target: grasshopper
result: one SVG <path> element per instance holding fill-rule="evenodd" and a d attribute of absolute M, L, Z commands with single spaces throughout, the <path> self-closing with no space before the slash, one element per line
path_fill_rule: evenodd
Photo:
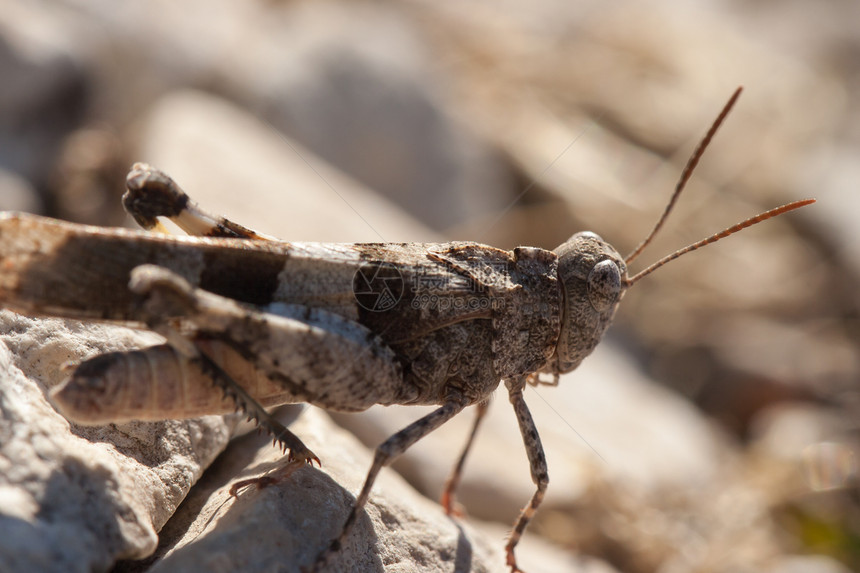
<path fill-rule="evenodd" d="M 632 277 L 626 269 L 662 227 L 702 154 L 741 92 L 736 90 L 691 157 L 664 212 L 645 240 L 626 258 L 593 232 L 579 232 L 553 251 L 525 246 L 507 251 L 476 243 L 408 244 L 324 244 L 283 242 L 202 210 L 162 171 L 137 163 L 128 176 L 124 207 L 146 231 L 162 231 L 160 216 L 172 220 L 190 236 L 83 226 L 25 214 L 0 214 L 0 305 L 28 314 L 129 323 L 161 333 L 168 342 L 139 350 L 104 354 L 80 363 L 65 382 L 52 391 L 52 400 L 68 419 L 84 424 L 189 417 L 243 410 L 288 451 L 288 468 L 320 462 L 318 457 L 264 409 L 275 404 L 306 402 L 331 410 L 361 411 L 375 404 L 434 405 L 438 408 L 387 439 L 376 448 L 374 460 L 341 532 L 310 566 L 314 572 L 326 568 L 343 543 L 367 501 L 378 472 L 411 445 L 471 405 L 477 408 L 473 429 L 445 487 L 442 503 L 449 514 L 464 462 L 493 392 L 504 380 L 522 435 L 536 491 L 517 518 L 505 548 L 507 565 L 517 573 L 515 547 L 543 499 L 549 481 L 544 450 L 523 395 L 526 385 L 557 385 L 560 374 L 574 370 L 599 342 L 627 289 L 669 261 L 757 223 L 814 202 L 803 199 L 763 213 L 664 257 Z M 232 489 L 286 479 L 284 473 L 240 482 Z"/>

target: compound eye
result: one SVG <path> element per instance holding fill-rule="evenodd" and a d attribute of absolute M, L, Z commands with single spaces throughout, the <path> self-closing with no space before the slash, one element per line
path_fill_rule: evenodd
<path fill-rule="evenodd" d="M 599 312 L 603 312 L 611 308 L 616 302 L 621 289 L 621 274 L 617 265 L 612 260 L 605 260 L 596 264 L 588 275 L 587 283 L 588 295 L 592 306 Z"/>
<path fill-rule="evenodd" d="M 591 231 L 582 231 L 574 234 L 567 242 L 574 241 L 580 239 L 586 238 L 595 240 L 603 242 L 603 239 L 599 235 Z"/>

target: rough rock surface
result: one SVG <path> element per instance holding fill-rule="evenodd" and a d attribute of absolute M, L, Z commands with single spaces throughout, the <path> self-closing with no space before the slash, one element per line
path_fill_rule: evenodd
<path fill-rule="evenodd" d="M 283 413 L 285 421 L 294 420 L 290 427 L 324 461 L 321 469 L 305 467 L 298 470 L 286 481 L 263 489 L 247 488 L 232 499 L 228 493 L 231 483 L 284 465 L 283 456 L 264 438 L 251 433 L 235 441 L 195 488 L 163 533 L 163 555 L 150 570 L 154 573 L 202 571 L 271 571 L 298 572 L 301 566 L 307 566 L 339 531 L 372 460 L 372 453 L 347 432 L 335 425 L 323 411 L 309 407 L 296 417 L 300 407 L 293 407 Z M 488 536 L 477 523 L 445 516 L 440 506 L 422 496 L 393 471 L 382 471 L 364 513 L 344 548 L 331 563 L 332 571 L 351 572 L 470 571 L 487 573 L 504 570 L 503 541 L 497 531 Z M 549 545 L 524 542 L 520 564 L 532 572 L 609 572 L 613 569 L 594 560 L 573 557 Z"/>
<path fill-rule="evenodd" d="M 201 473 L 227 443 L 232 423 L 221 417 L 154 423 L 137 423 L 91 428 L 70 425 L 46 400 L 46 389 L 60 381 L 62 363 L 87 358 L 97 352 L 123 349 L 151 342 L 154 337 L 122 328 L 103 325 L 82 326 L 71 321 L 28 319 L 8 311 L 0 311 L 0 437 L 0 571 L 105 571 L 116 559 L 142 557 L 152 552 L 157 544 L 156 532 L 164 525 Z"/>

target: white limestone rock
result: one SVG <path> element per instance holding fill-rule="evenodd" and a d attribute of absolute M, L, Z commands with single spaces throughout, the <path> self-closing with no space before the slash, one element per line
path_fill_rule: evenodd
<path fill-rule="evenodd" d="M 228 494 L 232 482 L 261 474 L 286 463 L 281 454 L 264 436 L 249 435 L 236 440 L 203 478 L 166 528 L 162 545 L 166 555 L 153 566 L 150 573 L 212 571 L 297 572 L 313 563 L 316 556 L 338 534 L 371 465 L 372 453 L 347 432 L 335 425 L 323 411 L 308 406 L 289 427 L 322 459 L 322 468 L 302 467 L 283 482 L 262 489 L 248 488 L 232 499 Z M 388 573 L 470 571 L 476 573 L 505 571 L 503 546 L 506 533 L 495 526 L 486 533 L 482 524 L 446 516 L 440 506 L 419 494 L 394 472 L 385 468 L 379 475 L 366 509 L 340 552 L 330 563 L 330 570 L 346 573 L 384 570 Z M 595 560 L 578 557 L 526 536 L 519 553 L 522 567 L 532 573 L 611 573 L 612 568 Z M 286 415 L 285 423 L 296 416 L 294 409 Z"/>
<path fill-rule="evenodd" d="M 80 360 L 95 353 L 152 344 L 156 337 L 124 328 L 101 325 L 87 325 L 54 319 L 29 319 L 3 309 L 0 318 L 0 432 L 0 570 L 11 573 L 36 571 L 81 572 L 109 570 L 116 559 L 142 557 L 152 552 L 157 544 L 156 532 L 166 522 L 205 467 L 226 444 L 233 422 L 220 416 L 194 420 L 87 427 L 71 425 L 47 402 L 46 389 L 62 380 L 62 363 Z"/>

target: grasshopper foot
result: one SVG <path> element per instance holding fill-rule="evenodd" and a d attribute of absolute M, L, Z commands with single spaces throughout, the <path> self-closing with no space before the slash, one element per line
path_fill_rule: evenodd
<path fill-rule="evenodd" d="M 511 573 L 526 573 L 518 567 L 514 553 L 512 547 L 506 547 L 506 564 L 510 569 Z"/>
<path fill-rule="evenodd" d="M 441 496 L 440 502 L 444 510 L 446 515 L 458 518 L 466 517 L 466 512 L 464 506 L 458 502 L 456 500 L 453 492 L 446 489 Z"/>
<path fill-rule="evenodd" d="M 303 447 L 304 448 L 291 448 L 288 457 L 288 461 L 291 463 L 295 462 L 301 464 L 308 464 L 312 466 L 315 462 L 319 468 L 322 465 L 319 458 L 314 453 L 308 449 Z"/>

